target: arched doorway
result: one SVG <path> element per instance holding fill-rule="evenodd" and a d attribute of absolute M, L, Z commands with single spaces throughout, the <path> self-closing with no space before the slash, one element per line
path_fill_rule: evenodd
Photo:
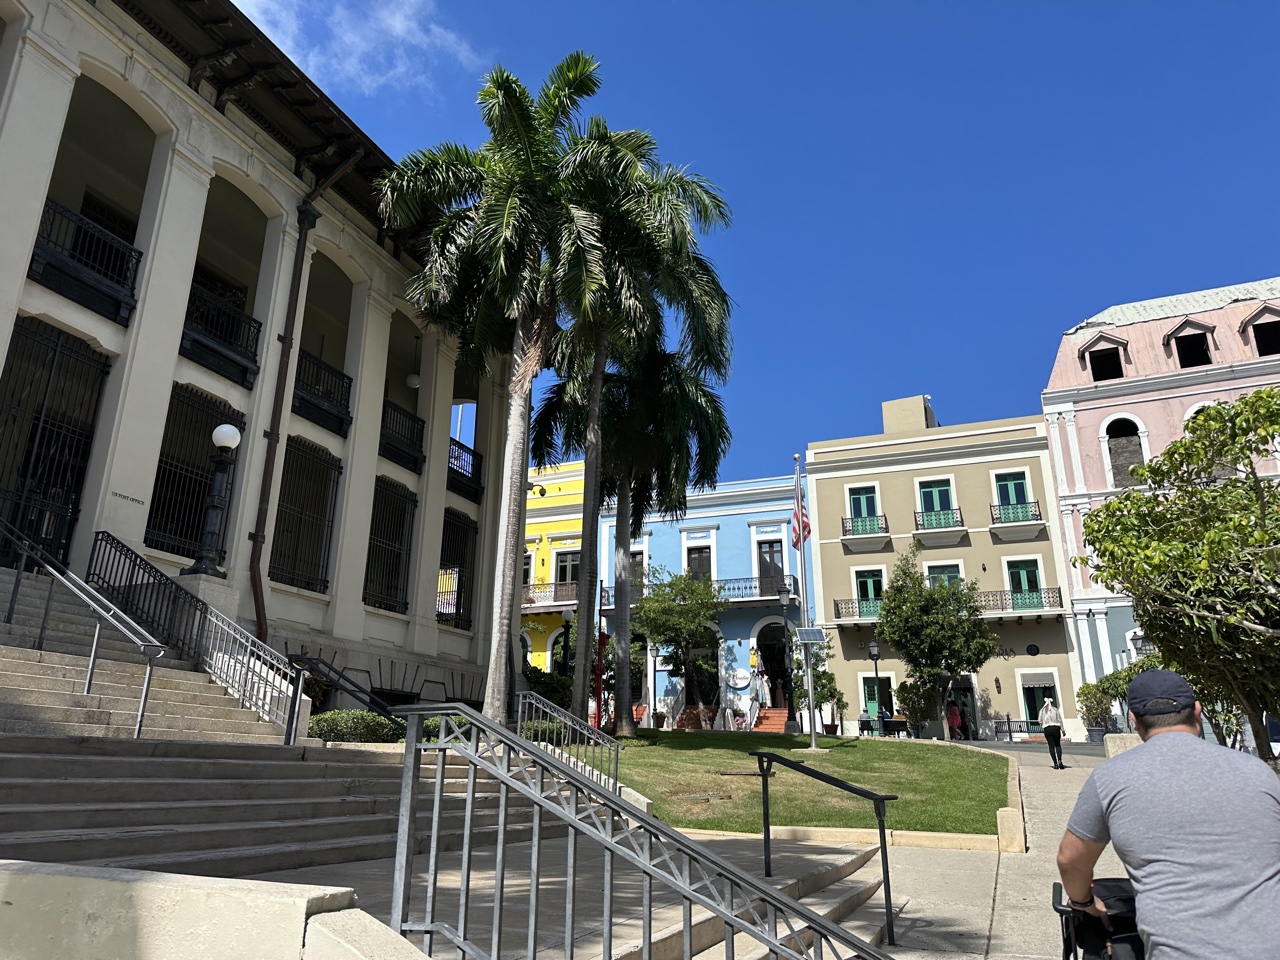
<path fill-rule="evenodd" d="M 788 644 L 787 633 L 783 624 L 775 622 L 766 624 L 760 628 L 756 638 L 756 648 L 758 653 L 759 667 L 767 677 L 770 700 L 773 707 L 787 707 L 791 716 L 790 687 L 791 671 L 787 662 Z"/>

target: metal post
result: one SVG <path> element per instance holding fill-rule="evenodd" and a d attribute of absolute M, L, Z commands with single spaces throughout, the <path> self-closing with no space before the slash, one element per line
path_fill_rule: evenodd
<path fill-rule="evenodd" d="M 87 695 L 90 691 L 96 665 L 100 632 L 101 628 L 101 618 L 96 616 L 94 634 L 83 693 Z"/>
<path fill-rule="evenodd" d="M 300 666 L 295 666 L 294 682 L 291 694 L 284 740 L 285 745 L 292 745 L 296 744 L 298 723 L 303 684 L 307 672 Z"/>
<path fill-rule="evenodd" d="M 15 609 L 20 586 L 25 565 L 26 553 L 20 544 L 18 544 L 19 554 L 18 566 L 15 569 L 15 577 L 4 622 L 8 624 L 12 623 L 13 616 Z"/>
<path fill-rule="evenodd" d="M 879 655 L 872 656 L 875 680 L 876 706 L 876 717 L 874 718 L 874 728 L 878 730 L 881 737 L 885 737 L 885 732 L 884 723 L 881 714 L 883 708 L 880 696 L 878 665 Z"/>
<path fill-rule="evenodd" d="M 886 918 L 886 935 L 887 943 L 891 946 L 895 946 L 895 940 L 889 866 L 887 860 L 887 849 L 885 820 L 886 808 L 884 800 L 875 800 L 874 805 L 878 823 L 880 850 L 882 865 L 882 883 L 884 895 Z"/>
<path fill-rule="evenodd" d="M 762 781 L 763 840 L 764 850 L 764 877 L 771 877 L 771 841 L 769 791 L 769 780 L 772 764 L 771 760 L 762 756 L 758 756 L 757 761 Z"/>
<path fill-rule="evenodd" d="M 803 647 L 806 687 L 809 711 L 811 749 L 816 750 L 817 746 L 816 722 L 811 648 L 810 644 L 804 643 Z"/>
<path fill-rule="evenodd" d="M 43 644 L 48 624 L 55 583 L 54 577 L 49 576 L 49 585 L 46 597 L 46 601 L 36 647 L 37 650 L 43 650 Z"/>
<path fill-rule="evenodd" d="M 393 879 L 391 927 L 398 933 L 403 934 L 403 926 L 407 922 L 413 858 L 416 851 L 416 808 L 421 760 L 420 742 L 422 738 L 423 717 L 420 713 L 406 716 L 406 734 L 396 838 L 396 849 Z"/>
<path fill-rule="evenodd" d="M 154 657 L 148 655 L 143 687 L 140 698 L 133 736 L 134 739 L 140 739 L 144 714 L 148 699 L 154 664 Z"/>

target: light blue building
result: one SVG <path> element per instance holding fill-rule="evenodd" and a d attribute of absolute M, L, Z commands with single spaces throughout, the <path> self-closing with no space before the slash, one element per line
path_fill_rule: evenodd
<path fill-rule="evenodd" d="M 633 563 L 648 569 L 660 566 L 671 572 L 695 571 L 717 582 L 730 606 L 719 616 L 720 649 L 721 713 L 716 726 L 726 723 L 723 707 L 733 707 L 754 718 L 753 706 L 780 710 L 788 706 L 788 635 L 783 619 L 794 630 L 800 613 L 799 552 L 792 546 L 793 476 L 725 482 L 710 491 L 689 492 L 687 515 L 677 522 L 655 518 L 645 524 L 641 537 L 631 543 Z M 649 706 L 642 724 L 649 727 L 654 712 L 665 713 L 673 726 L 684 700 L 683 683 L 669 675 L 662 660 L 650 655 L 643 698 Z M 601 574 L 604 585 L 602 612 L 607 621 L 613 612 L 615 516 L 606 508 L 600 516 Z M 781 715 L 765 715 L 780 724 Z"/>

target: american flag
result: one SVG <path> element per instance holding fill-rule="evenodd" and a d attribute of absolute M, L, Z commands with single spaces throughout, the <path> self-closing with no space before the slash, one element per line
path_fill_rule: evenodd
<path fill-rule="evenodd" d="M 802 542 L 810 538 L 811 528 L 798 476 L 797 477 L 792 523 L 792 547 L 798 549 Z"/>

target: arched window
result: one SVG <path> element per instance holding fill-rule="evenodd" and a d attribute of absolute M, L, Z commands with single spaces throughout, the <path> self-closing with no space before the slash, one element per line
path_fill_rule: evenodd
<path fill-rule="evenodd" d="M 1106 428 L 1106 440 L 1114 488 L 1138 486 L 1140 482 L 1131 474 L 1131 468 L 1145 464 L 1138 425 L 1133 421 L 1124 417 L 1110 421 Z"/>

